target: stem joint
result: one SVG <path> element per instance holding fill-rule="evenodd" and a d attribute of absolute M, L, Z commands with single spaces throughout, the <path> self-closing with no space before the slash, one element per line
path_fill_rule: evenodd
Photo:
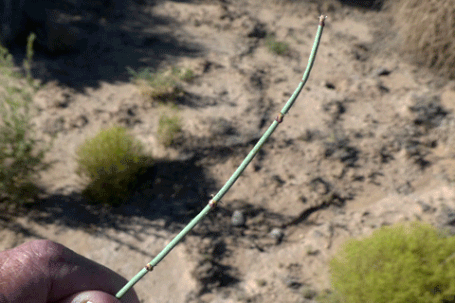
<path fill-rule="evenodd" d="M 279 123 L 283 122 L 284 115 L 280 112 L 276 117 L 275 120 L 276 121 Z"/>
<path fill-rule="evenodd" d="M 153 270 L 154 268 L 155 267 L 149 264 L 148 263 L 145 267 L 145 269 L 149 272 Z"/>
<path fill-rule="evenodd" d="M 217 201 L 213 199 L 211 199 L 208 204 L 209 204 L 209 205 L 212 209 L 216 207 L 218 202 L 219 201 Z"/>

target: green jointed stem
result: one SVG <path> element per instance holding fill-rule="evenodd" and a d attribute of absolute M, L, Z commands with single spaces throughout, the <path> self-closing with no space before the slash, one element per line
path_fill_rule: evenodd
<path fill-rule="evenodd" d="M 266 141 L 271 135 L 282 121 L 284 116 L 293 104 L 306 82 L 314 62 L 324 26 L 325 16 L 320 16 L 319 21 L 319 25 L 307 67 L 300 83 L 295 91 L 271 125 L 263 135 L 244 160 L 226 183 L 201 212 L 175 237 L 162 251 L 135 276 L 116 294 L 116 298 L 120 299 L 123 295 L 139 281 L 146 273 L 150 271 L 176 246 L 186 234 L 190 231 L 209 213 L 211 209 L 215 207 L 217 202 L 221 200 L 224 195 L 236 181 Z"/>

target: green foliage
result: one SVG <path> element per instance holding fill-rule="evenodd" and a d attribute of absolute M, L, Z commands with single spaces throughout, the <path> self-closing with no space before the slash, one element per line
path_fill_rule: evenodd
<path fill-rule="evenodd" d="M 346 302 L 355 303 L 365 302 L 378 303 L 403 303 L 407 302 L 420 303 L 452 302 L 455 298 L 455 237 L 442 237 L 440 233 L 428 224 L 414 222 L 410 224 L 400 224 L 390 227 L 384 227 L 376 231 L 371 237 L 361 240 L 351 240 L 346 243 L 338 256 L 331 260 L 330 266 L 333 286 L 342 296 Z"/>
<path fill-rule="evenodd" d="M 90 183 L 82 193 L 93 202 L 111 205 L 118 205 L 124 202 L 136 185 L 138 175 L 144 172 L 152 163 L 152 159 L 144 154 L 142 144 L 127 133 L 124 127 L 114 126 L 108 129 L 100 131 L 95 137 L 86 140 L 76 151 L 78 168 L 77 172 L 79 176 L 88 178 Z"/>
<path fill-rule="evenodd" d="M 19 203 L 27 201 L 35 196 L 37 192 L 37 188 L 33 185 L 32 178 L 33 174 L 49 166 L 42 162 L 44 155 L 48 148 L 36 149 L 37 142 L 34 138 L 29 121 L 30 117 L 29 112 L 29 101 L 30 96 L 21 89 L 6 87 L 7 92 L 0 97 L 0 193 L 0 198 L 6 198 L 17 201 Z"/>
<path fill-rule="evenodd" d="M 157 132 L 159 141 L 165 146 L 167 147 L 175 143 L 175 139 L 180 132 L 181 134 L 182 128 L 180 118 L 177 113 L 171 113 L 163 112 L 159 120 L 158 130 Z"/>
<path fill-rule="evenodd" d="M 181 85 L 181 81 L 189 82 L 194 79 L 194 74 L 192 70 L 188 69 L 182 69 L 174 67 L 169 70 L 163 70 L 155 71 L 150 68 L 145 68 L 135 71 L 128 67 L 127 69 L 132 79 L 140 88 L 141 95 L 150 100 L 168 101 L 172 101 L 182 95 L 183 91 Z"/>
<path fill-rule="evenodd" d="M 269 51 L 278 55 L 284 55 L 288 54 L 289 50 L 289 45 L 285 42 L 277 41 L 275 36 L 273 35 L 268 35 L 265 41 Z"/>
<path fill-rule="evenodd" d="M 32 126 L 30 122 L 32 105 L 31 102 L 34 89 L 29 83 L 24 83 L 23 78 L 19 73 L 13 71 L 14 65 L 13 58 L 6 48 L 0 45 L 0 68 L 1 72 L 0 79 L 0 186 L 0 200 L 8 200 L 17 203 L 27 202 L 33 200 L 38 192 L 38 188 L 33 184 L 33 177 L 38 171 L 48 168 L 48 164 L 43 163 L 44 154 L 50 149 L 51 145 L 45 146 L 38 146 L 38 141 L 35 137 Z"/>
<path fill-rule="evenodd" d="M 177 67 L 173 67 L 172 70 L 172 74 L 180 80 L 183 81 L 188 82 L 192 81 L 195 77 L 194 72 L 190 69 L 181 69 Z"/>
<path fill-rule="evenodd" d="M 13 77 L 17 79 L 18 79 L 22 78 L 20 74 L 14 71 L 14 63 L 12 55 L 9 53 L 8 49 L 1 45 L 0 46 L 0 71 L 3 76 L 8 77 Z"/>
<path fill-rule="evenodd" d="M 29 85 L 33 87 L 34 85 L 34 81 L 31 72 L 31 66 L 33 59 L 34 52 L 33 49 L 33 44 L 36 38 L 36 34 L 32 33 L 28 36 L 27 42 L 26 53 L 26 60 L 25 58 L 23 64 L 26 74 L 26 79 Z M 36 87 L 34 88 L 39 88 L 37 87 Z"/>

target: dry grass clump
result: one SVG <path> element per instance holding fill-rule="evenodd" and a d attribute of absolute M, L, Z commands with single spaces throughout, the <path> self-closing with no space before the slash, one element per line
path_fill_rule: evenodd
<path fill-rule="evenodd" d="M 396 5 L 394 10 L 396 23 L 400 36 L 403 51 L 411 55 L 416 62 L 432 69 L 444 76 L 455 79 L 455 0 L 401 0 Z"/>

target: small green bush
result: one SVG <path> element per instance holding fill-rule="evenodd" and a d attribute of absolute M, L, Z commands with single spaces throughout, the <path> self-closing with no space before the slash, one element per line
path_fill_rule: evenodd
<path fill-rule="evenodd" d="M 14 70 L 13 58 L 7 49 L 0 45 L 0 200 L 14 201 L 16 203 L 31 202 L 36 196 L 39 191 L 32 180 L 36 173 L 49 167 L 48 163 L 43 163 L 44 155 L 50 148 L 52 143 L 47 146 L 40 145 L 35 137 L 33 128 L 30 122 L 32 115 L 32 97 L 38 86 L 34 85 L 30 70 L 33 54 L 32 48 L 34 36 L 33 34 L 28 38 L 27 51 L 27 60 L 23 63 L 27 74 L 25 82 L 23 76 Z"/>
<path fill-rule="evenodd" d="M 371 237 L 361 240 L 349 240 L 343 247 L 339 255 L 330 261 L 333 288 L 349 303 L 362 303 L 366 302 L 377 303 L 431 303 L 454 302 L 455 298 L 455 237 L 445 237 L 430 225 L 417 222 L 413 222 L 409 224 L 399 224 L 389 227 L 384 227 L 376 231 Z"/>
<path fill-rule="evenodd" d="M 124 202 L 136 185 L 138 175 L 144 172 L 152 163 L 152 159 L 144 155 L 142 143 L 127 133 L 124 127 L 114 126 L 108 129 L 100 131 L 95 137 L 86 140 L 76 151 L 78 168 L 77 172 L 79 176 L 88 178 L 90 183 L 82 193 L 93 202 L 111 205 L 118 205 Z"/>
<path fill-rule="evenodd" d="M 31 70 L 34 53 L 33 46 L 33 44 L 36 38 L 36 34 L 32 33 L 27 37 L 26 58 L 23 62 L 23 66 L 26 74 L 26 79 L 29 85 L 34 88 L 38 90 L 39 86 L 35 84 L 35 81 L 32 76 Z"/>
<path fill-rule="evenodd" d="M 21 75 L 13 71 L 14 65 L 14 63 L 12 55 L 10 54 L 8 49 L 1 45 L 0 46 L 0 70 L 2 75 L 9 77 L 13 76 L 18 79 Z"/>
<path fill-rule="evenodd" d="M 181 133 L 182 129 L 180 118 L 177 113 L 173 113 L 169 114 L 170 113 L 163 112 L 160 117 L 158 127 L 157 133 L 159 142 L 163 144 L 163 145 L 167 147 L 172 145 L 175 141 L 177 135 Z"/>
<path fill-rule="evenodd" d="M 180 80 L 183 81 L 187 82 L 191 82 L 195 77 L 194 72 L 190 69 L 182 69 L 177 67 L 173 67 L 172 70 L 172 74 Z"/>
<path fill-rule="evenodd" d="M 182 69 L 175 67 L 165 70 L 161 70 L 155 71 L 150 68 L 145 68 L 135 71 L 128 67 L 127 69 L 132 79 L 139 87 L 141 95 L 148 100 L 169 101 L 173 101 L 183 94 L 181 81 L 188 82 L 194 79 L 194 74 L 192 70 L 188 69 Z"/>
<path fill-rule="evenodd" d="M 276 39 L 275 35 L 268 35 L 266 38 L 266 44 L 270 52 L 274 53 L 278 55 L 285 55 L 289 53 L 289 46 L 286 42 L 278 41 Z"/>
<path fill-rule="evenodd" d="M 43 162 L 44 155 L 50 147 L 37 148 L 37 141 L 34 137 L 30 121 L 29 104 L 31 96 L 25 89 L 5 86 L 6 93 L 0 96 L 0 200 L 7 199 L 19 203 L 26 202 L 35 197 L 38 192 L 38 190 L 33 181 L 33 176 L 39 171 L 47 168 L 49 165 Z"/>

